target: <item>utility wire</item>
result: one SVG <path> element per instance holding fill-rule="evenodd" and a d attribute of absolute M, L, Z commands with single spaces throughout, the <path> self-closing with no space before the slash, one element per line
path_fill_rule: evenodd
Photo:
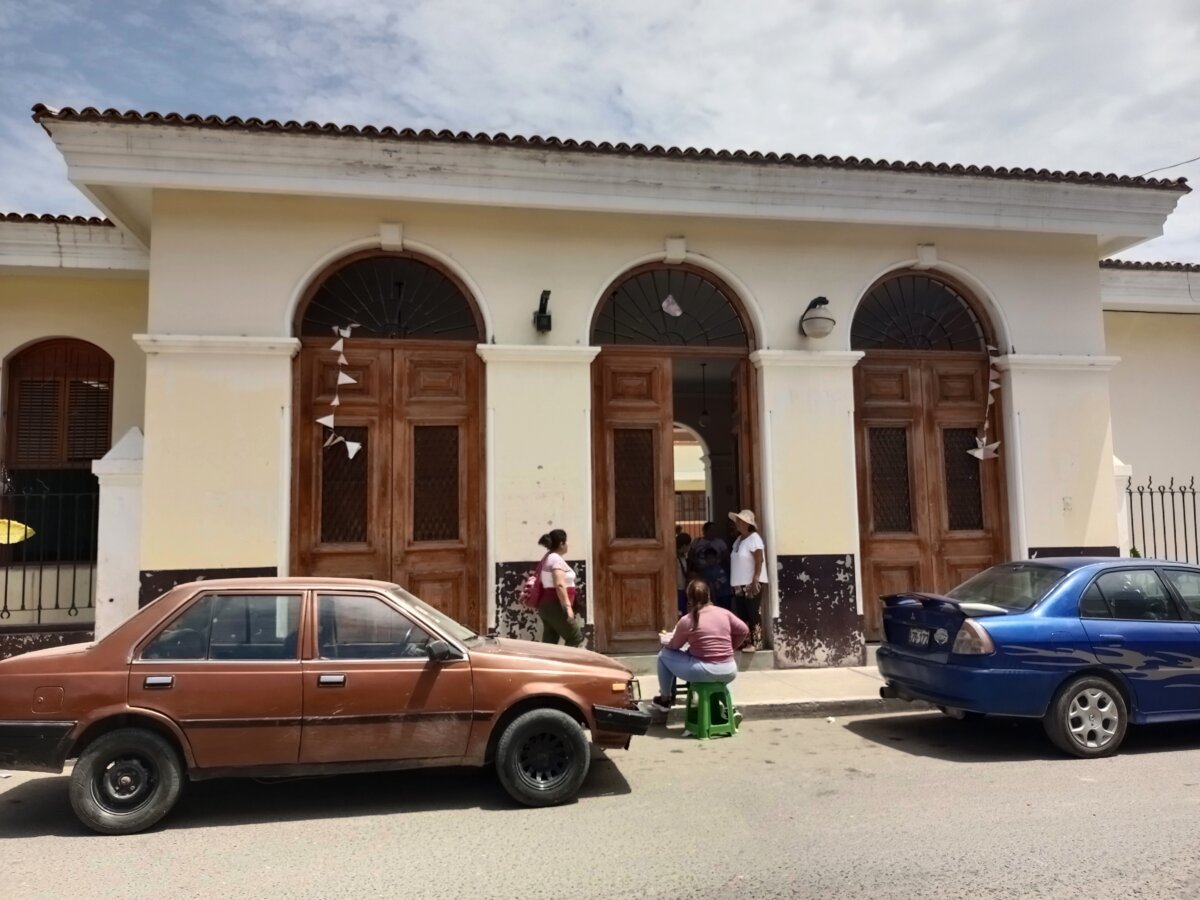
<path fill-rule="evenodd" d="M 1152 174 L 1185 165 L 1194 162 L 1200 161 L 1200 156 L 1174 164 L 1154 169 L 1144 173 L 1138 177 L 1145 177 Z"/>

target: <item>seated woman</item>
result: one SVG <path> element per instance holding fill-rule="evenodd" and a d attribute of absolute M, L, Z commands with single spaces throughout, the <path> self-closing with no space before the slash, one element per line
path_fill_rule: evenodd
<path fill-rule="evenodd" d="M 687 587 L 688 611 L 679 621 L 672 633 L 663 632 L 660 636 L 664 646 L 659 654 L 657 663 L 660 692 L 651 702 L 651 707 L 661 712 L 668 712 L 674 704 L 675 679 L 680 678 L 688 682 L 732 682 L 738 673 L 733 651 L 749 637 L 749 628 L 729 611 L 713 605 L 710 588 L 703 580 L 692 580 Z"/>

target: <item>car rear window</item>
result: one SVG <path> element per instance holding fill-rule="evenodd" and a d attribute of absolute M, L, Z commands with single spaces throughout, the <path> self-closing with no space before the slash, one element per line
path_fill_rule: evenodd
<path fill-rule="evenodd" d="M 1013 611 L 1028 610 L 1043 599 L 1067 574 L 1067 570 L 1051 566 L 1027 564 L 1009 564 L 990 568 L 976 575 L 949 592 L 946 596 L 961 602 L 985 603 Z"/>

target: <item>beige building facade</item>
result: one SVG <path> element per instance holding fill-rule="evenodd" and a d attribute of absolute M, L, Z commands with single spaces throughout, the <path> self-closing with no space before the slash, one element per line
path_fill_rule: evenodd
<path fill-rule="evenodd" d="M 9 216 L 0 225 L 0 334 L 10 507 L 56 467 L 85 472 L 94 462 L 71 456 L 73 395 L 90 389 L 92 417 L 109 413 L 109 460 L 97 459 L 96 562 L 51 553 L 60 572 L 84 572 L 93 580 L 70 595 L 94 602 L 98 631 L 178 581 L 228 574 L 319 573 L 396 579 L 476 629 L 536 638 L 537 620 L 516 598 L 542 532 L 562 527 L 582 584 L 590 644 L 607 653 L 650 651 L 675 612 L 675 529 L 754 508 L 766 542 L 771 583 L 761 616 L 777 666 L 854 665 L 880 633 L 878 595 L 908 589 L 943 591 L 995 561 L 1054 553 L 1115 553 L 1123 547 L 1123 495 L 1113 453 L 1138 476 L 1191 477 L 1187 451 L 1166 448 L 1146 395 L 1185 398 L 1196 381 L 1189 271 L 1098 267 L 1098 260 L 1157 236 L 1186 186 L 1161 180 L 727 154 L 38 108 L 37 117 L 66 160 L 70 179 L 108 214 L 101 222 Z M 111 359 L 109 375 L 67 369 L 28 374 L 29 347 L 65 339 L 64 359 Z M 45 614 L 27 582 L 6 607 L 36 634 L 92 612 Z M 33 403 L 54 382 L 63 412 Z M 21 544 L 12 543 L 5 566 L 15 573 Z"/>

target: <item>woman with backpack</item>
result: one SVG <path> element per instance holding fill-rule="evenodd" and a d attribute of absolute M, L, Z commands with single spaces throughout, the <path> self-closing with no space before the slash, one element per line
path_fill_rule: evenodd
<path fill-rule="evenodd" d="M 547 550 L 535 573 L 535 585 L 539 592 L 536 605 L 543 628 L 542 642 L 558 644 L 560 636 L 568 647 L 581 647 L 584 641 L 580 619 L 574 612 L 576 574 L 563 557 L 567 550 L 567 535 L 563 529 L 554 529 L 540 538 L 538 543 Z"/>

